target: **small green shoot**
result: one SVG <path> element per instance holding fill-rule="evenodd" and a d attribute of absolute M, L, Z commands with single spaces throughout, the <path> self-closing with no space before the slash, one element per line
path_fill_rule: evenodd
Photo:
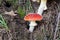
<path fill-rule="evenodd" d="M 21 19 L 22 18 L 25 16 L 25 13 L 23 9 L 19 6 L 17 10 L 18 13 Z"/>
<path fill-rule="evenodd" d="M 0 15 L 0 25 L 8 31 L 9 30 L 7 24 L 1 14 Z"/>
<path fill-rule="evenodd" d="M 30 0 L 27 0 L 26 3 L 26 8 L 29 12 L 33 12 L 33 10 Z"/>

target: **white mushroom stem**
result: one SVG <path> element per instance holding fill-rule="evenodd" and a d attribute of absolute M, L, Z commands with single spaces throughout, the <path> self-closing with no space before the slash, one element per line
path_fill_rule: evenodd
<path fill-rule="evenodd" d="M 38 14 L 42 15 L 43 11 L 47 9 L 47 5 L 46 7 L 47 0 L 41 0 L 41 2 L 37 12 Z"/>
<path fill-rule="evenodd" d="M 35 25 L 36 27 L 37 23 L 35 21 L 31 21 L 29 25 L 30 26 L 29 31 L 32 32 L 33 32 L 34 28 Z"/>

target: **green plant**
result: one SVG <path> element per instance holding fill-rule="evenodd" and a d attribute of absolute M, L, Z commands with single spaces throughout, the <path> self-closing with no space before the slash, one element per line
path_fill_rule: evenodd
<path fill-rule="evenodd" d="M 26 6 L 25 4 L 27 10 L 30 12 L 34 12 L 33 11 L 32 5 L 30 0 L 27 0 L 26 2 Z"/>
<path fill-rule="evenodd" d="M 0 15 L 0 25 L 8 31 L 9 30 L 7 24 L 1 14 Z"/>
<path fill-rule="evenodd" d="M 6 2 L 9 2 L 13 4 L 14 5 L 16 5 L 18 1 L 19 0 L 6 0 Z"/>
<path fill-rule="evenodd" d="M 25 15 L 25 13 L 22 7 L 19 6 L 17 10 L 18 13 L 21 18 L 23 18 Z"/>
<path fill-rule="evenodd" d="M 3 0 L 0 0 L 0 6 L 2 2 L 2 1 Z"/>

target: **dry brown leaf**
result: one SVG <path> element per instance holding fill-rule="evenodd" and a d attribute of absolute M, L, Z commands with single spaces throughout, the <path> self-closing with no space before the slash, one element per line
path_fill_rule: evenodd
<path fill-rule="evenodd" d="M 38 3 L 42 0 L 31 0 L 34 2 L 38 2 Z"/>
<path fill-rule="evenodd" d="M 5 11 L 5 14 L 12 16 L 16 16 L 17 14 L 16 15 L 12 9 L 10 12 Z"/>
<path fill-rule="evenodd" d="M 33 0 L 31 1 L 36 2 L 38 0 Z"/>

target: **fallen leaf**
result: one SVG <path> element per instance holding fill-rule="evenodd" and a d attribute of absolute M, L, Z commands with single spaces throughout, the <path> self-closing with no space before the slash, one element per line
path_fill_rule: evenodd
<path fill-rule="evenodd" d="M 12 16 L 16 16 L 17 14 L 16 15 L 12 9 L 10 12 L 5 11 L 5 14 Z"/>

